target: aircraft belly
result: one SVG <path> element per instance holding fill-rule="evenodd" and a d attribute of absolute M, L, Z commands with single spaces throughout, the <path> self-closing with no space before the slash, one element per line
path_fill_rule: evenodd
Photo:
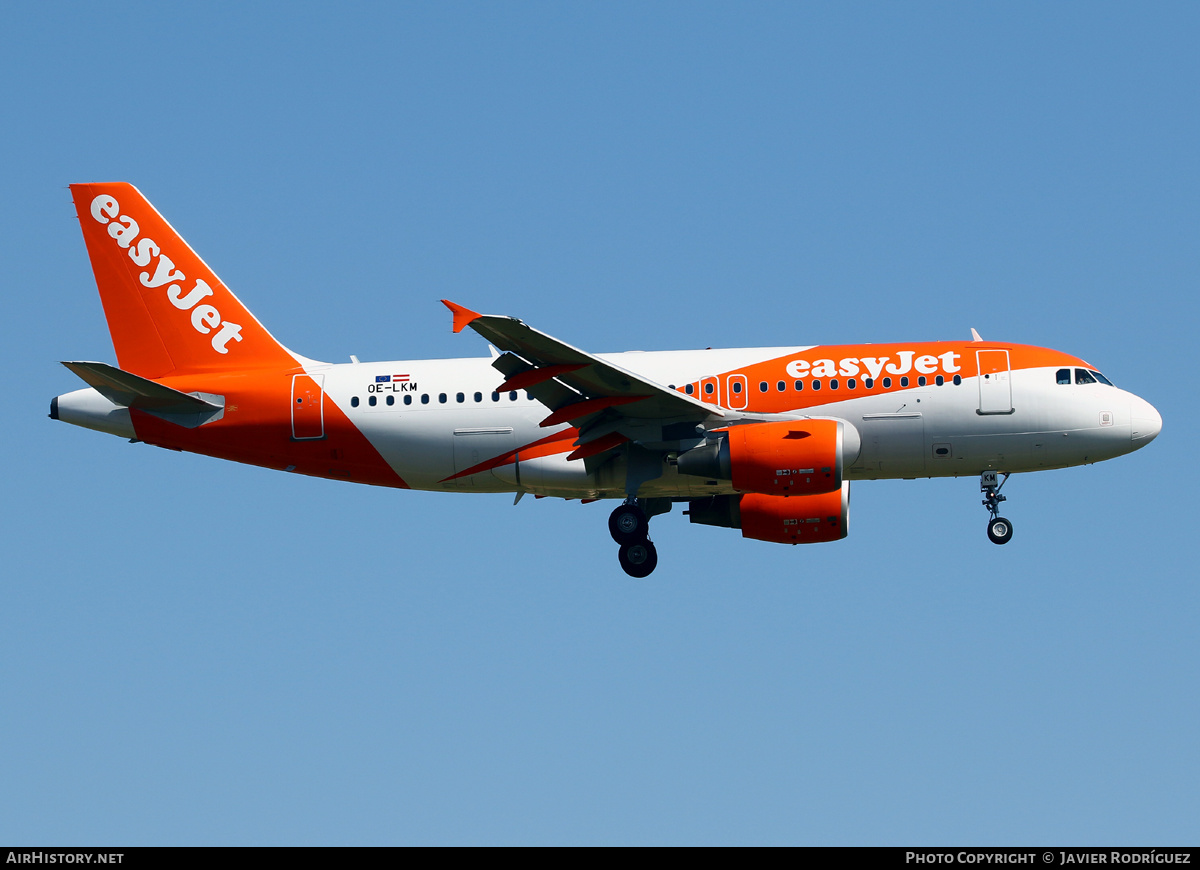
<path fill-rule="evenodd" d="M 568 498 L 625 498 L 626 461 L 623 455 L 617 455 L 590 472 L 581 460 L 568 460 L 564 453 L 527 459 L 518 457 L 518 461 L 494 469 L 495 476 L 508 485 L 507 489 L 531 492 L 535 494 Z M 698 497 L 706 495 L 730 493 L 734 491 L 729 481 L 710 481 L 689 475 L 679 474 L 675 468 L 664 463 L 661 476 L 642 484 L 638 491 L 639 497 Z"/>
<path fill-rule="evenodd" d="M 913 478 L 925 476 L 926 445 L 925 441 L 926 417 L 933 409 L 932 397 L 927 393 L 905 392 L 886 397 L 874 396 L 829 405 L 813 410 L 849 421 L 859 431 L 861 447 L 858 457 L 846 471 L 847 479 Z"/>
<path fill-rule="evenodd" d="M 921 414 L 915 413 L 907 416 L 882 417 L 861 419 L 854 424 L 859 427 L 863 447 L 859 459 L 850 470 L 857 476 L 861 468 L 862 476 L 872 478 L 904 478 L 925 476 L 924 449 L 924 420 Z"/>

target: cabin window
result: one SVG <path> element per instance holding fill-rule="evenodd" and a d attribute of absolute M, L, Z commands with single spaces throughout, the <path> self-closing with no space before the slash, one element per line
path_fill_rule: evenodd
<path fill-rule="evenodd" d="M 874 385 L 874 379 L 869 377 L 864 379 L 864 387 L 867 389 L 872 389 Z"/>
<path fill-rule="evenodd" d="M 906 375 L 900 378 L 900 387 L 909 387 L 909 379 Z"/>
<path fill-rule="evenodd" d="M 959 385 L 963 382 L 961 376 L 956 374 L 953 378 L 954 385 Z"/>
<path fill-rule="evenodd" d="M 356 396 L 351 398 L 351 407 L 358 407 L 360 403 L 359 397 Z"/>
<path fill-rule="evenodd" d="M 847 380 L 847 389 L 852 390 L 856 389 L 856 379 L 851 378 Z"/>
<path fill-rule="evenodd" d="M 474 402 L 479 403 L 483 401 L 483 397 L 481 392 L 475 392 L 473 396 Z"/>
<path fill-rule="evenodd" d="M 388 395 L 386 398 L 386 404 L 389 406 L 393 406 L 395 403 L 395 399 L 394 395 Z"/>
<path fill-rule="evenodd" d="M 463 403 L 465 400 L 465 394 L 459 391 L 456 395 L 456 403 Z"/>
<path fill-rule="evenodd" d="M 368 398 L 368 404 L 373 407 L 377 405 L 377 396 L 373 395 Z"/>
<path fill-rule="evenodd" d="M 923 387 L 927 385 L 927 378 L 924 376 L 919 376 L 918 381 L 918 385 Z"/>
<path fill-rule="evenodd" d="M 786 391 L 786 383 L 782 380 L 777 382 L 776 388 L 778 392 L 782 392 Z"/>
<path fill-rule="evenodd" d="M 943 386 L 945 381 L 944 376 L 940 375 L 935 377 L 935 382 L 937 386 Z"/>
<path fill-rule="evenodd" d="M 714 386 L 711 382 L 704 384 L 704 391 L 706 395 L 711 395 L 714 391 Z"/>
<path fill-rule="evenodd" d="M 740 381 L 734 381 L 732 385 L 732 392 L 735 394 L 741 394 L 743 386 Z"/>
<path fill-rule="evenodd" d="M 500 393 L 497 391 L 493 391 L 491 395 L 493 402 L 500 402 Z"/>
<path fill-rule="evenodd" d="M 833 390 L 837 390 L 839 387 L 839 381 L 836 379 L 831 379 L 829 385 L 829 389 Z"/>
<path fill-rule="evenodd" d="M 882 386 L 886 389 L 891 387 L 892 382 L 890 377 L 886 377 L 882 379 Z"/>
<path fill-rule="evenodd" d="M 510 401 L 516 401 L 518 397 L 518 393 L 515 391 L 509 391 L 509 397 Z"/>
<path fill-rule="evenodd" d="M 694 392 L 694 384 L 688 384 L 684 387 L 686 395 L 692 395 Z"/>
<path fill-rule="evenodd" d="M 448 398 L 446 393 L 439 393 L 438 398 L 439 403 L 445 404 Z"/>
<path fill-rule="evenodd" d="M 421 394 L 421 404 L 429 404 L 429 394 Z"/>
<path fill-rule="evenodd" d="M 796 380 L 794 383 L 794 389 L 797 391 L 802 391 L 804 387 L 804 382 L 801 380 Z"/>
<path fill-rule="evenodd" d="M 412 404 L 412 394 L 405 394 L 403 398 L 405 406 Z"/>
<path fill-rule="evenodd" d="M 769 390 L 769 386 L 767 382 L 764 381 L 759 383 L 759 389 L 760 393 L 765 393 Z"/>
<path fill-rule="evenodd" d="M 812 383 L 812 390 L 817 391 L 821 390 L 821 381 L 818 379 L 814 379 Z"/>

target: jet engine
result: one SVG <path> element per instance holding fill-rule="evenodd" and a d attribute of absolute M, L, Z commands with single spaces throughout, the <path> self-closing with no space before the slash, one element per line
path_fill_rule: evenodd
<path fill-rule="evenodd" d="M 795 544 L 834 541 L 846 537 L 848 530 L 849 481 L 845 481 L 833 492 L 785 497 L 751 493 L 740 495 L 720 495 L 690 501 L 688 513 L 690 522 L 701 524 L 741 529 L 743 537 L 772 542 Z"/>
<path fill-rule="evenodd" d="M 840 491 L 843 481 L 843 467 L 857 458 L 860 448 L 860 437 L 853 425 L 836 419 L 807 419 L 746 424 L 718 431 L 720 439 L 681 454 L 676 461 L 679 473 L 732 481 L 734 487 L 743 492 L 780 496 L 810 495 Z"/>

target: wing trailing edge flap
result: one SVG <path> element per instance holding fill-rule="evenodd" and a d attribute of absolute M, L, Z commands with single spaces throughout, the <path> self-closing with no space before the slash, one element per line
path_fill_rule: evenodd
<path fill-rule="evenodd" d="M 492 363 L 507 378 L 500 389 L 523 389 L 551 411 L 542 424 L 548 426 L 570 423 L 581 431 L 575 445 L 583 452 L 577 458 L 593 457 L 588 445 L 605 438 L 611 449 L 624 442 L 612 437 L 614 432 L 625 436 L 625 440 L 662 440 L 661 428 L 681 423 L 695 425 L 714 418 L 724 418 L 727 414 L 720 408 L 685 395 L 572 346 L 532 328 L 516 318 L 496 315 L 482 315 L 443 299 L 454 315 L 455 332 L 469 326 L 502 352 Z"/>
<path fill-rule="evenodd" d="M 194 428 L 223 417 L 225 401 L 223 396 L 201 393 L 185 393 L 103 363 L 82 361 L 65 361 L 61 363 L 107 399 L 117 405 L 141 411 L 186 428 Z"/>

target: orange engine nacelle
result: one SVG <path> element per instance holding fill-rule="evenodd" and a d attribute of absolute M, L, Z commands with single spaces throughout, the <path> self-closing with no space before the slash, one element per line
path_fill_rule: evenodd
<path fill-rule="evenodd" d="M 728 433 L 732 481 L 735 488 L 744 492 L 783 495 L 826 493 L 839 490 L 842 483 L 842 423 L 831 420 L 807 420 L 800 422 L 785 421 L 732 427 Z"/>
<path fill-rule="evenodd" d="M 833 419 L 805 419 L 801 420 L 756 423 L 729 427 L 720 440 L 694 449 L 677 457 L 677 468 L 682 473 L 728 480 L 740 491 L 782 496 L 808 495 L 840 491 L 843 480 L 843 466 L 857 458 L 860 442 L 857 430 L 846 422 Z"/>
<path fill-rule="evenodd" d="M 785 497 L 753 493 L 715 496 L 690 502 L 688 514 L 690 522 L 741 529 L 743 537 L 772 542 L 795 544 L 840 540 L 848 535 L 849 482 L 843 482 L 838 490 L 826 493 Z"/>

